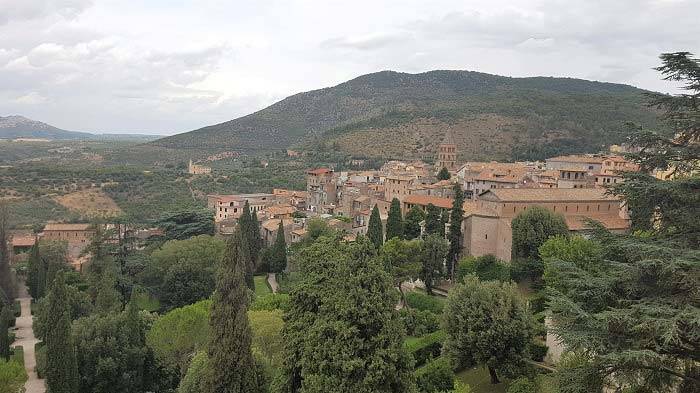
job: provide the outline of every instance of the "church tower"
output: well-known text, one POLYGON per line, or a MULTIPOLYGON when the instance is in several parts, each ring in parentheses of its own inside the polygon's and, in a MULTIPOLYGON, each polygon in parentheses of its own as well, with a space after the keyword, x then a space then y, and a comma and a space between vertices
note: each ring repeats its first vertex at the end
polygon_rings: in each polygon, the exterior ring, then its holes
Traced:
POLYGON ((438 148, 437 157, 435 166, 437 171, 441 170, 444 167, 451 171, 456 170, 457 152, 457 147, 453 137, 451 131, 447 131, 447 132, 443 141, 438 148))

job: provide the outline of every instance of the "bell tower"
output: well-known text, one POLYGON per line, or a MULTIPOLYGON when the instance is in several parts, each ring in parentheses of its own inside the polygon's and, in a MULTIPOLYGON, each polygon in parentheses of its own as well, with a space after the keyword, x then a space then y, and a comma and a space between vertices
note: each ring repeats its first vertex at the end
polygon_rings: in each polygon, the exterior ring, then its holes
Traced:
POLYGON ((455 142, 451 131, 447 131, 445 137, 443 141, 438 147, 437 157, 435 166, 437 171, 441 170, 444 167, 451 171, 456 170, 457 152, 457 147, 455 142))

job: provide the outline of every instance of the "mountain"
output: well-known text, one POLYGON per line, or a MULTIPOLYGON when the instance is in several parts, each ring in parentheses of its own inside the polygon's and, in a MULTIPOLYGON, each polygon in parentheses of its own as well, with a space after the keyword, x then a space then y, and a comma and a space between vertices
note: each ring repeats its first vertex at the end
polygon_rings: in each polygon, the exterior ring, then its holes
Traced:
POLYGON ((621 142, 624 137, 624 123, 631 121, 649 126, 656 122, 654 111, 644 106, 643 90, 631 86, 567 78, 539 77, 515 78, 468 71, 433 71, 417 74, 384 71, 362 76, 336 86, 293 95, 262 110, 237 119, 150 142, 154 146, 212 152, 230 150, 249 152, 295 147, 339 150, 356 156, 390 158, 415 158, 432 155, 440 141, 449 133, 458 144, 461 159, 541 158, 553 154, 598 150, 608 144, 621 142))
POLYGON ((14 116, 0 117, 0 139, 32 138, 37 139, 63 140, 84 139, 92 138, 92 134, 80 132, 76 132, 63 130, 39 121, 32 120, 22 116, 14 116))

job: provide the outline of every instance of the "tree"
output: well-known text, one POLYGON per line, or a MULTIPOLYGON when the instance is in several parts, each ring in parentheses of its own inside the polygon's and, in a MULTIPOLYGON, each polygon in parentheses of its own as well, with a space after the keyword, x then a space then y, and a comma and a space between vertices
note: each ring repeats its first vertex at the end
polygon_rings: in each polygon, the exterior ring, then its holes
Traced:
POLYGON ((484 256, 475 257, 471 256, 463 258, 459 263, 456 274, 457 281, 461 281, 465 277, 469 275, 474 275, 483 281, 497 280, 499 281, 506 282, 510 281, 511 274, 507 263, 498 259, 493 254, 482 255, 484 256))
POLYGON ((444 226, 442 222, 441 215, 441 208, 437 207, 432 204, 429 204, 426 209, 427 214, 425 220, 425 233, 429 235, 432 234, 436 234, 440 235, 442 233, 444 236, 444 226), (441 230, 441 225, 443 227, 441 230))
POLYGON ((563 368, 559 380, 560 390, 567 393, 584 391, 581 386, 589 387, 587 391, 597 390, 655 392, 683 392, 700 391, 700 352, 697 280, 700 274, 700 177, 697 171, 700 165, 700 61, 687 52, 661 54, 662 66, 657 68, 666 79, 681 82, 686 93, 673 96, 656 94, 649 95, 650 103, 663 113, 660 132, 636 128, 630 138, 632 145, 640 148, 640 152, 629 156, 645 171, 659 169, 672 171, 673 177, 663 181, 644 174, 623 174, 624 182, 611 190, 625 199, 633 213, 633 234, 619 235, 610 233, 599 226, 593 225, 592 239, 601 248, 580 258, 577 253, 558 253, 561 258, 551 260, 551 269, 558 272, 548 291, 553 320, 553 330, 579 358, 574 366, 563 368))
POLYGON ((197 209, 199 210, 180 211, 163 215, 155 224, 164 231, 164 240, 181 240, 200 235, 214 235, 215 229, 214 218, 211 212, 205 209, 197 209))
POLYGON ((30 296, 33 298, 38 300, 40 298, 38 290, 39 290, 39 270, 44 268, 39 251, 39 241, 38 237, 35 237, 35 242, 30 249, 27 261, 27 282, 26 282, 30 296))
POLYGON ((448 239, 449 243, 449 249, 447 257, 447 272, 454 281, 455 273, 455 266, 458 260, 462 250, 463 237, 461 228, 463 219, 464 210, 464 193, 458 182, 453 186, 454 194, 453 206, 450 212, 449 229, 448 239))
POLYGON ((546 240, 553 236, 560 235, 567 236, 569 231, 565 221, 561 214, 554 213, 545 208, 538 206, 534 206, 520 213, 513 219, 511 224, 512 232, 512 253, 514 258, 528 258, 539 259, 538 249, 546 240))
POLYGON ((10 268, 9 247, 8 243, 9 241, 9 221, 9 212, 6 203, 0 203, 0 302, 4 301, 8 304, 12 303, 15 295, 15 287, 14 276, 10 268))
POLYGON ((116 276, 114 272, 110 271, 104 271, 97 293, 95 304, 95 308, 98 313, 104 313, 104 314, 116 311, 121 311, 122 307, 122 303, 120 295, 116 288, 116 276))
POLYGON ((383 231, 383 227, 378 207, 376 204, 372 210, 369 221, 368 226, 368 231, 367 235, 371 242, 378 248, 382 246, 384 237, 383 231))
POLYGON ((400 202, 397 198, 393 198, 390 207, 387 220, 386 231, 386 239, 389 240, 395 237, 403 238, 404 234, 404 225, 402 217, 400 202))
POLYGON ((445 180, 449 180, 451 177, 451 175, 449 171, 446 167, 442 167, 442 169, 438 172, 437 177, 437 179, 441 181, 445 180))
POLYGON ((425 214, 419 207, 414 205, 406 214, 405 218, 404 227, 404 237, 409 240, 417 238, 421 236, 421 222, 426 219, 425 214))
POLYGON ((412 359, 403 346, 404 335, 401 323, 395 312, 397 296, 389 277, 375 256, 375 245, 361 236, 356 243, 348 244, 335 239, 323 238, 301 252, 302 281, 292 292, 290 310, 286 313, 283 334, 285 344, 285 392, 325 392, 329 391, 366 393, 373 392, 411 392, 415 390, 412 359))
POLYGON ((272 272, 278 273, 282 272, 286 269, 287 263, 287 249, 284 230, 283 222, 280 220, 278 227, 276 238, 275 242, 271 251, 270 270, 272 272))
POLYGON ((463 282, 458 284, 450 291, 443 316, 443 327, 447 336, 442 349, 458 368, 476 364, 483 364, 488 368, 493 384, 499 383, 499 375, 510 377, 517 375, 523 365, 523 360, 528 358, 527 349, 534 336, 534 323, 525 302, 519 294, 515 284, 495 281, 482 282, 474 276, 467 276, 463 282))
POLYGON ((244 276, 247 262, 246 254, 242 252, 243 234, 240 227, 229 240, 218 275, 210 313, 210 338, 208 352, 211 368, 207 385, 210 392, 232 393, 237 392, 260 392, 261 388, 257 373, 257 368, 251 350, 252 335, 247 317, 248 297, 244 276))
POLYGON ((9 362, 11 353, 10 348, 10 338, 8 329, 10 328, 10 321, 11 317, 10 312, 10 305, 1 306, 0 317, 0 359, 3 359, 9 362))
POLYGON ((241 254, 245 259, 246 264, 245 265, 244 276, 247 286, 252 290, 254 290, 254 285, 253 274, 257 264, 258 250, 257 238, 255 233, 256 229, 257 216, 255 212, 251 212, 249 203, 246 199, 241 215, 238 220, 238 226, 240 229, 242 237, 241 254))
POLYGON ((437 280, 444 276, 444 263, 448 247, 447 243, 444 238, 434 234, 426 237, 423 245, 423 249, 421 254, 422 264, 419 276, 424 283, 428 294, 433 295, 433 288, 437 280))
POLYGON ((418 277, 421 266, 420 258, 422 246, 422 241, 418 240, 402 240, 396 237, 387 241, 382 247, 379 252, 379 258, 382 264, 392 277, 393 285, 399 289, 402 303, 406 304, 403 290, 402 283, 418 277))
POLYGON ((184 377, 178 386, 177 393, 200 393, 207 392, 207 386, 206 384, 209 378, 208 373, 210 366, 206 351, 200 351, 194 356, 184 377))
POLYGON ((46 355, 46 383, 49 391, 53 393, 78 393, 79 384, 78 367, 75 348, 71 332, 71 319, 66 288, 63 273, 59 272, 56 276, 55 280, 51 287, 48 308, 47 330, 44 338, 47 350, 46 355))

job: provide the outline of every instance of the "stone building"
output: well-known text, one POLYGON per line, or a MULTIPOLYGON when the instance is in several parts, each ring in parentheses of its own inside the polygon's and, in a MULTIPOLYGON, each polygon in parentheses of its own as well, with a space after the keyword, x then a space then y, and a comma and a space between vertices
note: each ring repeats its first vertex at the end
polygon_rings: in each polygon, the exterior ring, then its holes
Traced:
POLYGON ((457 169, 457 146, 452 136, 451 132, 447 132, 446 136, 442 143, 438 146, 438 150, 435 164, 436 172, 441 170, 442 168, 446 168, 450 171, 453 171, 457 169))
POLYGON ((309 210, 316 212, 323 213, 326 208, 336 203, 337 188, 334 179, 334 171, 325 167, 306 171, 307 189, 308 197, 307 206, 309 210))
POLYGON ((234 220, 238 219, 242 213, 246 200, 249 204, 250 210, 255 213, 260 212, 269 206, 275 204, 275 195, 266 193, 255 193, 253 194, 223 195, 208 195, 207 204, 209 209, 215 212, 215 222, 220 222, 233 219, 234 220))
POLYGON ((210 174, 211 172, 211 167, 208 167, 200 165, 194 164, 192 160, 190 158, 188 165, 188 173, 193 175, 210 174))

